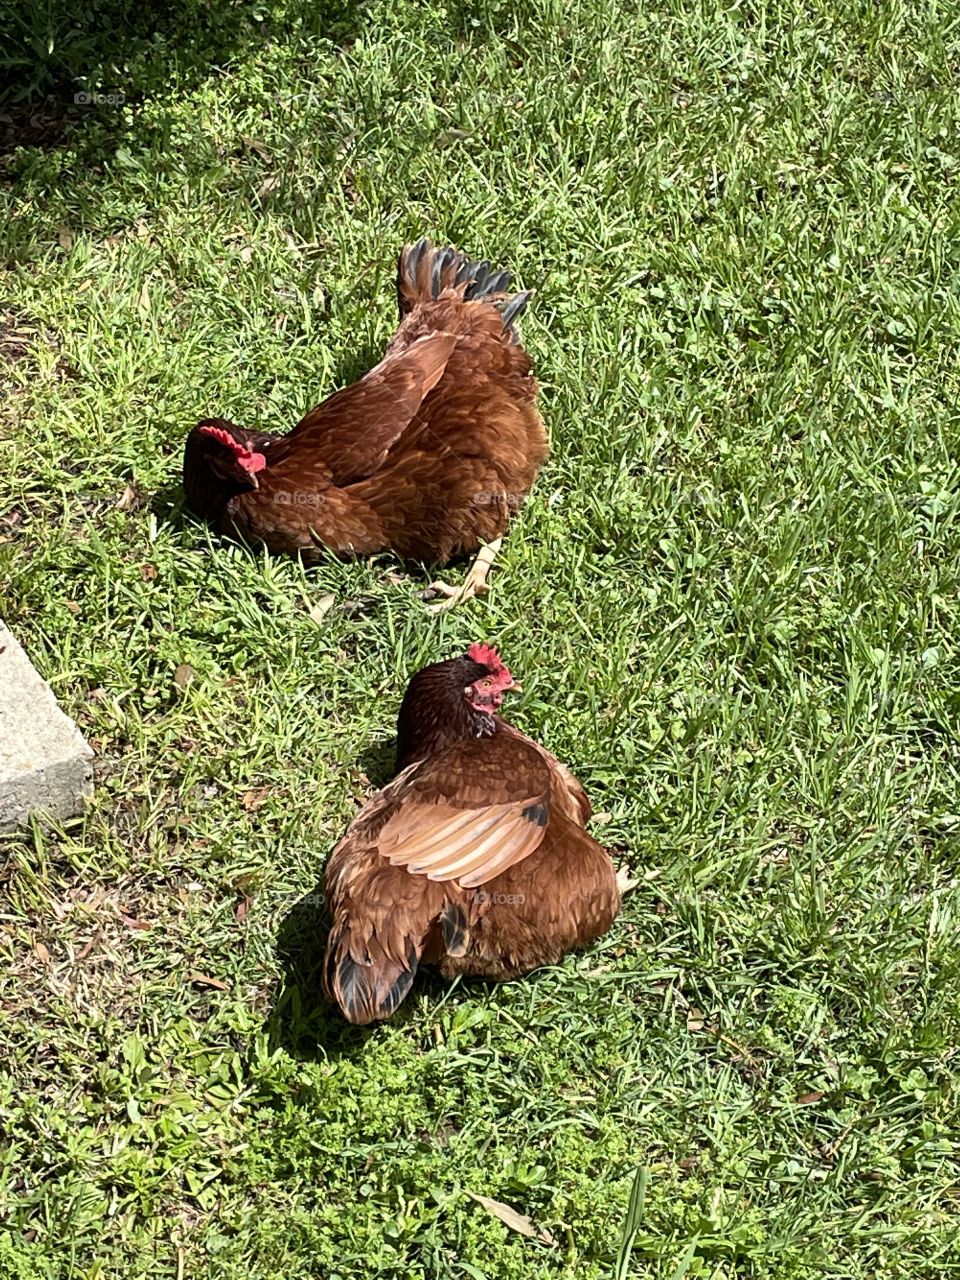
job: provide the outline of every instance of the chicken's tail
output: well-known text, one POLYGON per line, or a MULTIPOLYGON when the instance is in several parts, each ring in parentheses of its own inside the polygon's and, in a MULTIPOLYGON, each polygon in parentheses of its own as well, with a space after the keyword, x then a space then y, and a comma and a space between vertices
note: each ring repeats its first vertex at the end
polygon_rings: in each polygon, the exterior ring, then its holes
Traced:
POLYGON ((323 985, 327 996, 338 1004, 345 1018, 353 1024, 364 1025, 389 1018, 409 993, 419 964, 419 952, 412 938, 405 939, 406 953, 403 957, 393 956, 372 937, 359 949, 352 947, 349 924, 341 924, 332 930, 328 940, 323 973, 323 985))
POLYGON ((514 324, 523 311, 531 295, 529 290, 514 294, 509 293, 512 279, 509 271, 494 269, 488 261, 473 261, 452 247, 437 248, 424 238, 404 247, 398 263, 397 288, 399 311, 401 319, 416 307, 439 298, 443 292, 453 291, 466 301, 486 300, 497 305, 502 315, 504 329, 512 341, 519 341, 514 324))

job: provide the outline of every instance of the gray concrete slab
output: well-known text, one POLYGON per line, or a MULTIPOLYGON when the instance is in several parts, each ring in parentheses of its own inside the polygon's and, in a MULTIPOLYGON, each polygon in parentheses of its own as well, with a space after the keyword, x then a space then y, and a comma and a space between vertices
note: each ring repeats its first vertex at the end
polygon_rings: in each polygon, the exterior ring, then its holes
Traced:
POLYGON ((42 679, 13 635, 0 620, 0 831, 8 831, 22 824, 36 811, 64 818, 78 812, 83 798, 92 796, 92 752, 76 725, 61 711, 49 686, 42 679))

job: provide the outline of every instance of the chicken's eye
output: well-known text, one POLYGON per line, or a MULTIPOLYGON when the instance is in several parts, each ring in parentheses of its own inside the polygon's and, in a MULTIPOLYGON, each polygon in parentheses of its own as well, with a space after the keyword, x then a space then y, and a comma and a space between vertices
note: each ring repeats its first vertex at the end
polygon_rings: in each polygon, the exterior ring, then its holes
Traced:
POLYGON ((485 678, 478 682, 478 688, 485 690, 489 690, 492 686, 493 683, 491 679, 485 678))

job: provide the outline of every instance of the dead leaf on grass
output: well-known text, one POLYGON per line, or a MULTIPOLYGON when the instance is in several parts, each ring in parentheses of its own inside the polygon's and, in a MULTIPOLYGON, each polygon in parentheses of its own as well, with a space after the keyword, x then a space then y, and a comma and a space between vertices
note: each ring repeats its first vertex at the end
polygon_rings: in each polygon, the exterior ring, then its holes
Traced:
POLYGON ((521 1214, 510 1206, 497 1200, 466 1190, 466 1194, 493 1216, 497 1218, 511 1229, 527 1237, 549 1245, 556 1245, 554 1237, 544 1229, 536 1227, 528 1216, 521 1214))
POLYGON ((268 785, 260 788, 248 790, 244 795, 242 799, 242 805, 247 811, 254 812, 260 809, 266 801, 271 789, 268 785))
POLYGON ((130 483, 125 488, 122 495, 115 504, 114 509, 127 512, 132 511, 138 506, 138 493, 135 483, 130 483))
POLYGON ((336 603, 336 596, 328 593, 320 597, 310 609, 308 615, 311 620, 319 624, 336 603))
POLYGON ((213 988, 224 991, 229 990, 229 984, 219 979, 197 972, 191 972, 188 976, 188 981, 197 985, 207 986, 213 988))

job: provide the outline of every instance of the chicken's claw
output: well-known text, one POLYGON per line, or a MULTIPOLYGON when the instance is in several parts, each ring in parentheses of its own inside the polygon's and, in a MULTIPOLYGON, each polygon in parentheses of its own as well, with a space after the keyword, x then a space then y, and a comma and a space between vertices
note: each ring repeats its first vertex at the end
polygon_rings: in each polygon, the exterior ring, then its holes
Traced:
POLYGON ((466 600, 487 593, 490 587, 486 580, 490 569, 501 547, 502 539, 498 538, 487 544, 482 544, 477 556, 461 586, 453 587, 446 583, 438 580, 431 583, 428 589, 442 594, 448 598, 427 606, 427 613, 440 614, 450 610, 466 600))

